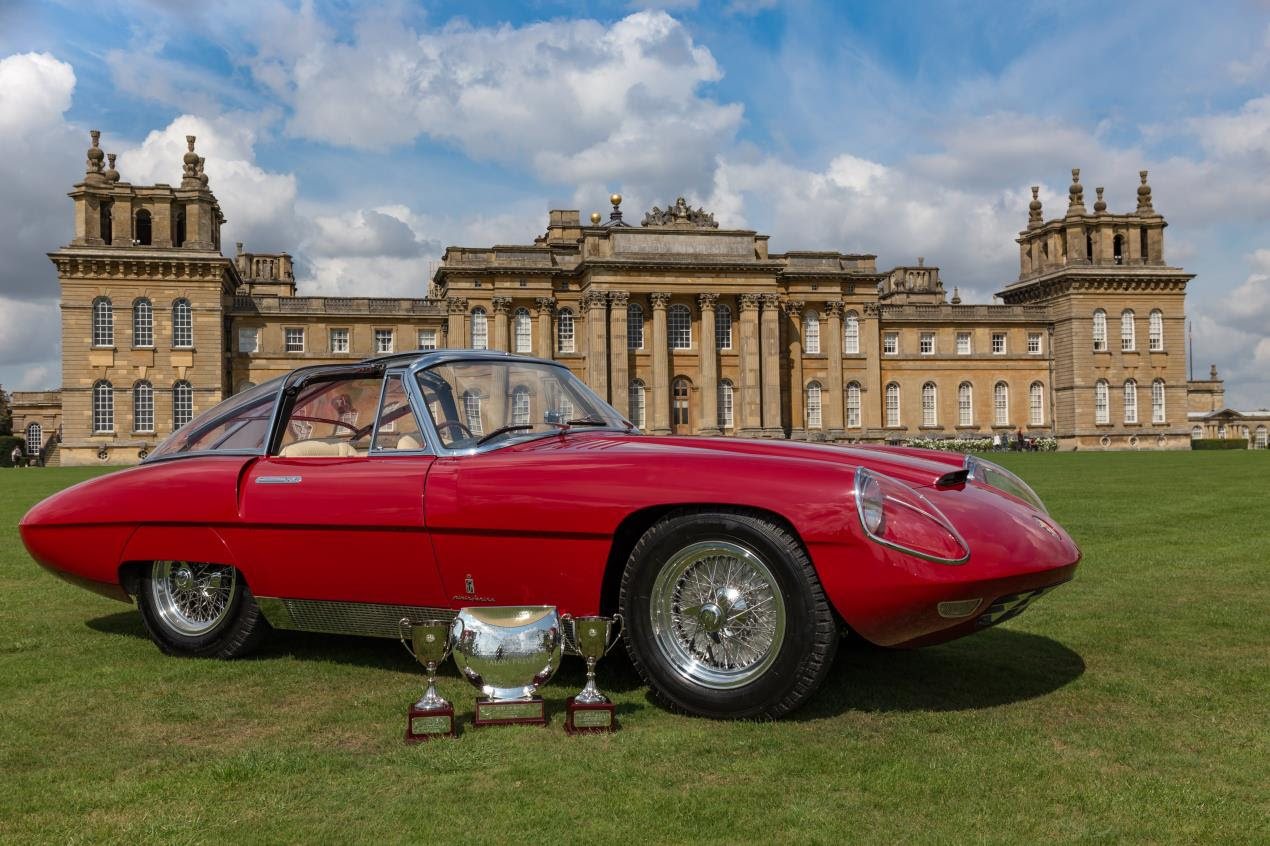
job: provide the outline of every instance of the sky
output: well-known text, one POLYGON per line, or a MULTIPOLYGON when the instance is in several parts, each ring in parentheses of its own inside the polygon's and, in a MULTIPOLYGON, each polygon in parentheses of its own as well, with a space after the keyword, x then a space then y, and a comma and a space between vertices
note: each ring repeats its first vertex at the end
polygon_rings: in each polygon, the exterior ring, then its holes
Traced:
POLYGON ((967 302, 986 302, 1019 274, 1015 238, 1026 223, 1029 186, 1039 184, 1047 218, 1063 215, 1071 168, 1079 166, 1087 197, 1104 185, 1110 212, 1133 211, 1139 169, 1149 169, 1155 207, 1167 220, 1165 259, 1196 274, 1187 291, 1197 377, 1217 364, 1233 408, 1270 407, 1270 1, 1228 0, 1216 6, 1189 2, 777 2, 773 0, 436 3, 120 0, 110 3, 0 1, 0 385, 11 391, 60 385, 58 280, 46 253, 71 240, 70 187, 82 177, 89 129, 98 129, 125 182, 178 184, 185 134, 195 134, 211 185, 228 217, 222 243, 295 254, 300 293, 421 297, 445 246, 529 242, 545 230, 548 208, 607 211, 607 195, 620 191, 628 218, 680 196, 715 213, 720 225, 769 233, 773 251, 821 249, 874 253, 883 269, 924 257, 967 302))

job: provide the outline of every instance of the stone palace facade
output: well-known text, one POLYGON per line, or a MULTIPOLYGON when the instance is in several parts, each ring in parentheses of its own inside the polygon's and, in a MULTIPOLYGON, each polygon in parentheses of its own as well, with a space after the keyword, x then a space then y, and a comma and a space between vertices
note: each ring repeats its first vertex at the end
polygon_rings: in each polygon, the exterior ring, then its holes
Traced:
POLYGON ((179 185, 133 185, 123 181, 93 132, 86 175, 73 189, 74 237, 51 255, 61 284, 63 383, 61 390, 14 394, 15 432, 27 432, 50 464, 132 464, 177 427, 236 391, 307 364, 354 360, 387 352, 442 347, 492 348, 560 360, 647 432, 877 442, 924 438, 1012 436, 1054 437, 1064 449, 1187 448, 1194 418, 1210 415, 1220 381, 1187 383, 1184 294, 1192 275, 1165 262, 1165 219, 1155 210, 1144 171, 1133 212, 1110 214, 1101 194, 1089 209, 1075 170, 1063 215, 1046 220, 1034 187, 1027 224, 1019 236, 1020 273, 999 292, 1004 304, 970 305, 948 297, 938 268, 924 262, 878 271, 874 255, 816 251, 771 252, 766 234, 720 228, 709 213, 678 201, 665 210, 655 207, 636 226, 625 220, 616 194, 608 218, 553 209, 545 233, 528 244, 448 248, 424 298, 297 297, 290 254, 221 253, 220 230, 225 220, 191 136, 179 185))

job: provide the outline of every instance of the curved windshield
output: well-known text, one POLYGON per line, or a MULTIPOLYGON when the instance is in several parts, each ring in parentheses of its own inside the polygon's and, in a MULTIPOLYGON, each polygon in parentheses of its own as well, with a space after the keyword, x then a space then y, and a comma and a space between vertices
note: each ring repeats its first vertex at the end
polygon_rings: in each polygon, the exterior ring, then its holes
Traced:
POLYGON ((225 451, 242 452, 257 452, 263 449, 274 407, 283 377, 279 377, 230 397, 192 420, 162 441, 150 455, 148 460, 181 453, 225 451))
POLYGON ((440 364, 418 372, 416 376, 427 409, 444 447, 451 449, 468 449, 488 444, 501 445, 516 440, 561 431, 608 428, 629 431, 635 428, 565 368, 526 360, 511 359, 503 360, 477 359, 440 364))

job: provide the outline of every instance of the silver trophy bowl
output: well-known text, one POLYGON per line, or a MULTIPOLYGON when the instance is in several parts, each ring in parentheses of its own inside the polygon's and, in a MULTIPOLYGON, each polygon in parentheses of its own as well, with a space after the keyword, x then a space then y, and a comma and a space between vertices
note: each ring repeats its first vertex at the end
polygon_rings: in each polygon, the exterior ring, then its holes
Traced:
POLYGON ((563 636, 560 618, 554 606, 507 606, 503 607, 468 607, 461 609, 453 625, 453 657, 462 675, 491 701, 530 700, 555 673, 561 661, 563 636))

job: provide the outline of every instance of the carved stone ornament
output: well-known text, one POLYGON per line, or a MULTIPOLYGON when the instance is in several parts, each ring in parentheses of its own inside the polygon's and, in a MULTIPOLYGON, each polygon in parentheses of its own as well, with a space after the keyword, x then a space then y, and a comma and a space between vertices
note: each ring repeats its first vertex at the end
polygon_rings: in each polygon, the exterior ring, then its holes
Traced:
POLYGON ((700 293, 697 298, 699 308, 703 309, 713 309, 717 306, 718 293, 700 293))
POLYGON ((492 306, 494 313, 508 313, 512 304, 512 299, 509 297, 494 297, 492 300, 492 306))
POLYGON ((466 314, 467 310, 467 298, 457 297, 453 297, 446 300, 449 313, 454 314, 466 314))
POLYGON ((663 292, 654 292, 649 295, 652 305, 655 310, 666 310, 670 304, 671 294, 663 292))
POLYGON ((756 294, 741 294, 738 299, 741 311, 755 310, 759 307, 760 299, 760 295, 756 294))
POLYGON ((797 300, 786 300, 783 305, 784 310, 788 316, 795 318, 800 318, 805 306, 805 302, 797 300))
POLYGON ((581 297, 581 304, 582 308, 587 309, 603 308, 605 306, 607 299, 606 293, 601 291, 589 290, 581 297))
POLYGON ((833 316, 842 317, 844 311, 845 305, 844 301, 838 300, 833 300, 825 302, 825 310, 827 315, 832 317, 833 316))
POLYGON ((628 305, 630 296, 629 292, 621 291, 613 291, 608 294, 609 301, 614 308, 618 308, 625 309, 628 305))
POLYGON ((703 208, 694 209, 687 205, 684 197, 678 197, 675 203, 664 210, 655 205, 645 216, 641 225, 645 227, 666 226, 688 226, 700 228, 718 228, 718 224, 714 219, 713 213, 706 212, 703 208))
POLYGON ((765 309, 774 309, 779 308, 780 302, 779 294, 775 293, 763 293, 760 296, 765 309))
POLYGON ((534 300, 535 310, 540 314, 544 312, 549 314, 555 311, 556 302, 554 298, 548 297, 541 297, 534 300))

